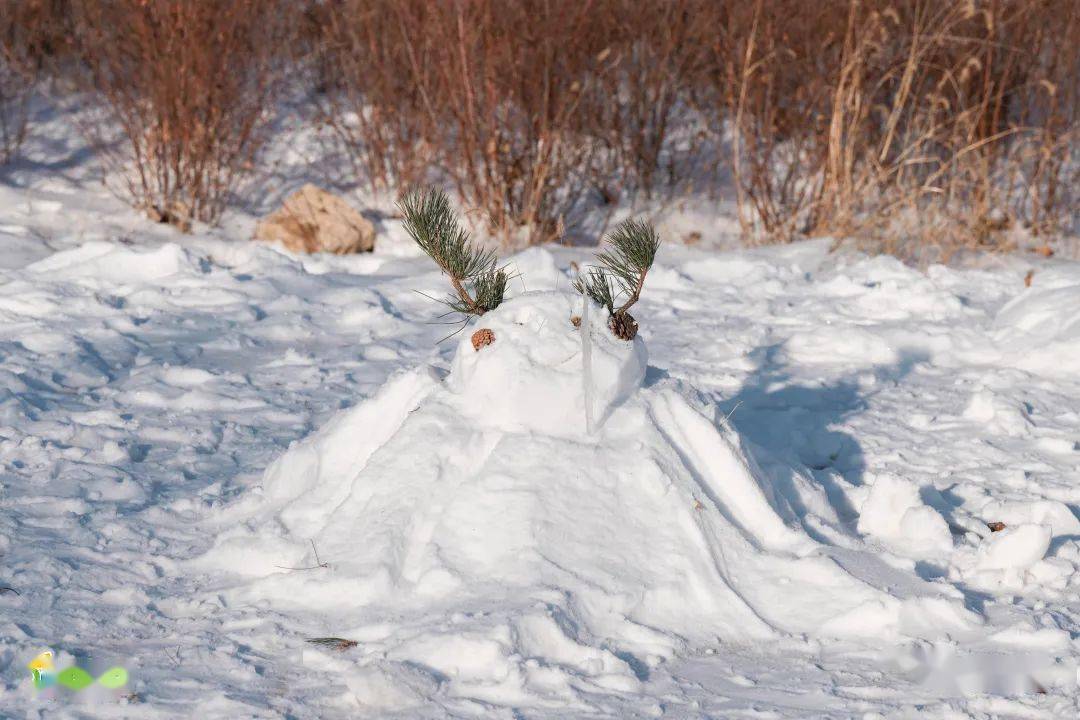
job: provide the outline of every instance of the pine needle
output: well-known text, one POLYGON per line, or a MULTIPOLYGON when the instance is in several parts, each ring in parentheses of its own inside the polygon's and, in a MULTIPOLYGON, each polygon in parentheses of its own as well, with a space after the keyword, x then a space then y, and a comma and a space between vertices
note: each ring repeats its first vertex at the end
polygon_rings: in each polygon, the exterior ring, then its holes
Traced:
POLYGON ((614 313, 615 293, 607 274, 600 268, 592 267, 585 274, 579 275, 574 279, 574 288, 580 293, 586 294, 595 302, 608 310, 609 315, 614 313))
POLYGON ((607 248, 596 256, 600 266, 591 268, 586 274, 578 276, 575 285, 579 292, 584 292, 597 303, 607 308, 610 316, 625 312, 639 300, 645 278, 653 263, 660 244, 659 236, 651 224, 642 220, 628 219, 616 227, 606 238, 607 248), (626 298, 621 306, 615 307, 617 299, 626 298))
POLYGON ((442 301, 453 311, 466 315, 482 315, 498 306, 504 299, 508 278, 504 268, 497 267, 497 257, 494 251, 483 249, 472 242, 468 233, 459 224, 446 194, 435 188, 409 190, 397 205, 404 218, 404 229, 417 244, 440 268, 449 277, 455 293, 442 301))
POLYGON ((335 637, 318 637, 306 639, 307 643, 317 645, 341 652, 343 652, 357 646, 359 642, 347 639, 335 637))

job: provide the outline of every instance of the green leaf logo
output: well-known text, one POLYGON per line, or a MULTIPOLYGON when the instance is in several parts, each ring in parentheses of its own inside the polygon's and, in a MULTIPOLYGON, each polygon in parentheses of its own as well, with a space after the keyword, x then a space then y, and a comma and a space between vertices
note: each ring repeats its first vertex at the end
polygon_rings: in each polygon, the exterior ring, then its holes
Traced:
POLYGON ((98 678, 97 682, 101 685, 109 689, 116 689, 125 685, 128 680, 128 673, 123 667, 115 667, 109 669, 98 678))
POLYGON ((73 666, 61 671, 57 679, 59 684, 72 690, 81 690, 91 685, 94 681, 91 675, 81 668, 73 666))

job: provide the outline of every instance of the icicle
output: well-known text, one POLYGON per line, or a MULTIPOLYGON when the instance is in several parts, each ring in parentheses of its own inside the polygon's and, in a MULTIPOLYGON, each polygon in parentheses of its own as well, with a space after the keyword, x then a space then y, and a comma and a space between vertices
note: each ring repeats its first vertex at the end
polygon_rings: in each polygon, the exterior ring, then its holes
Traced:
POLYGON ((593 434, 594 427, 592 393, 591 351, 590 308, 591 303, 588 297, 582 292, 583 309, 580 330, 582 346, 583 374, 583 390, 586 430, 589 435, 593 434))

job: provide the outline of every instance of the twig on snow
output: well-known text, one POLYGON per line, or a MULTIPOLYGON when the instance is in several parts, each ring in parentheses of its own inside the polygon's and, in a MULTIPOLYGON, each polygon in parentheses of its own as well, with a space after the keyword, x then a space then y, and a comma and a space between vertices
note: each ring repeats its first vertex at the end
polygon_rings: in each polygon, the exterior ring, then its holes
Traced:
POLYGON ((307 570, 311 570, 323 568, 325 569, 329 567, 328 563, 321 561, 318 554, 317 549, 313 540, 309 540, 312 546, 315 557, 316 564, 311 566, 303 567, 274 566, 279 569, 300 571, 307 570))

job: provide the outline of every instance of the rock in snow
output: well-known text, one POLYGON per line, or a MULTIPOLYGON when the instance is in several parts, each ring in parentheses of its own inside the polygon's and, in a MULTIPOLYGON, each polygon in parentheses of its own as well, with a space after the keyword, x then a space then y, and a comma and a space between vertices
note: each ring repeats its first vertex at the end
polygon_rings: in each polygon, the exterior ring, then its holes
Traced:
POLYGON ((300 253, 323 252, 337 254, 345 254, 373 251, 375 239, 375 227, 341 198, 308 183, 287 198, 280 209, 258 223, 255 233, 256 239, 280 243, 288 250, 300 253))
POLYGON ((640 337, 630 344, 613 338, 602 321, 574 327, 569 317, 584 314, 579 295, 540 291, 519 296, 477 320, 498 339, 477 351, 465 331, 446 379, 422 368, 396 375, 370 400, 343 412, 319 432, 292 447, 265 472, 261 505, 247 509, 252 520, 224 536, 202 563, 251 575, 243 595, 347 618, 362 633, 377 625, 396 637, 387 650, 391 658, 435 669, 467 687, 497 687, 501 697, 550 692, 554 677, 568 683, 568 671, 607 688, 634 689, 642 665, 655 664, 688 645, 771 640, 793 634, 874 638, 932 634, 933 617, 946 617, 950 633, 979 622, 960 602, 934 593, 902 600, 854 576, 858 552, 841 566, 805 533, 727 422, 669 382, 645 383, 645 347, 640 337), (314 573, 292 572, 274 566, 302 564, 312 542, 329 567, 314 573), (586 400, 594 404, 595 431, 587 432, 586 400), (269 511, 279 522, 264 522, 269 511))

